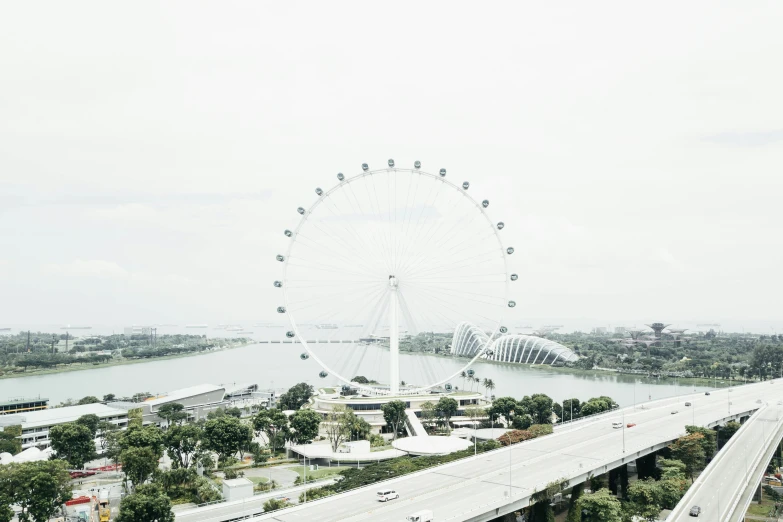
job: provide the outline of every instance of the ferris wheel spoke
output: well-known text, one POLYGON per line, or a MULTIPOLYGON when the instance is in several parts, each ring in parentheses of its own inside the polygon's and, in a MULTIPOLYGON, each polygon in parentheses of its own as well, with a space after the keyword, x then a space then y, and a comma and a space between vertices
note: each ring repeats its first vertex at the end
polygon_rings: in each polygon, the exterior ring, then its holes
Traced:
MULTIPOLYGON (((363 258, 362 252, 368 249, 369 245, 366 243, 363 235, 358 233, 352 225, 348 221, 348 226, 341 227, 352 236, 359 246, 352 245, 350 241, 341 241, 345 249, 352 249, 357 257, 363 258)), ((325 206, 332 214, 336 220, 341 221, 343 220, 341 216, 331 208, 333 202, 330 196, 324 199, 325 206)), ((333 234, 332 237, 336 237, 333 234)))
MULTIPOLYGON (((349 183, 347 187, 353 197, 353 199, 356 203, 358 209, 363 218, 367 217, 366 216, 363 208, 353 189, 353 184, 349 183)), ((378 237, 370 233, 369 240, 375 245, 370 247, 377 251, 381 251, 382 249, 380 246, 378 237)), ((350 197, 345 197, 349 202, 349 204, 353 205, 353 202, 350 197)), ((387 265, 386 267, 388 271, 390 267, 387 265)))
POLYGON ((434 208, 440 194, 445 184, 441 182, 436 184, 435 190, 431 189, 427 196, 423 205, 422 205, 417 218, 412 236, 408 242, 408 247, 402 252, 406 256, 411 254, 411 249, 415 249, 415 245, 419 245, 418 240, 421 234, 423 227, 420 227, 422 217, 428 208, 434 208), (429 196, 433 196, 432 200, 430 203, 429 196))
MULTIPOLYGON (((414 291, 418 293, 433 302, 439 303, 443 307, 455 313, 457 317, 461 314, 452 308, 453 301, 441 298, 434 294, 423 289, 415 289, 414 291)), ((495 320, 474 311, 474 315, 481 318, 491 322, 495 320)))
POLYGON ((500 256, 495 252, 488 253, 485 253, 463 259, 461 264, 451 265, 445 263, 436 267, 429 267, 413 275, 418 276, 426 275, 443 270, 455 270, 473 267, 481 265, 484 261, 476 261, 476 259, 483 259, 487 261, 494 257, 495 258, 500 256))
MULTIPOLYGON (((303 246, 312 250, 326 250, 334 255, 335 258, 351 265, 355 265, 366 270, 371 271, 371 263, 360 256, 357 256, 359 261, 364 261, 364 263, 356 263, 357 259, 353 259, 335 251, 327 246, 315 243, 309 238, 305 237, 308 243, 302 243, 303 246)), ((300 233, 299 238, 303 237, 300 233)), ((316 252, 317 255, 322 252, 316 252)))
POLYGON ((458 290, 450 289, 428 284, 419 283, 414 286, 416 286, 430 289, 433 291, 440 291, 458 296, 468 295, 472 295, 480 297, 485 297, 490 299, 490 302, 495 301, 501 306, 505 303, 505 297, 490 294, 471 292, 464 290, 458 290))
POLYGON ((346 269, 346 266, 352 266, 350 265, 333 265, 323 262, 310 264, 305 258, 295 257, 297 258, 289 258, 288 265, 299 269, 303 269, 325 271, 331 271, 342 274, 348 274, 368 278, 377 279, 377 274, 369 273, 362 270, 346 269))
MULTIPOLYGON (((312 307, 325 301, 333 303, 343 294, 339 293, 332 293, 315 297, 309 297, 300 301, 293 302, 289 307, 292 312, 297 311, 301 311, 312 307)), ((373 295, 377 292, 381 291, 385 291, 385 289, 380 290, 376 288, 372 288, 363 292, 363 293, 359 295, 355 302, 359 301, 362 298, 373 295)))

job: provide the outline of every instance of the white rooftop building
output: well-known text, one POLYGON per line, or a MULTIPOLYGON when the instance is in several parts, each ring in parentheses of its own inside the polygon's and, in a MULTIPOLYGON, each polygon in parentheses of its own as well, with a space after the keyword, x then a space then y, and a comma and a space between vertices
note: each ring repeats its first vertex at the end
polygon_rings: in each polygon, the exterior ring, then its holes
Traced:
POLYGON ((128 423, 128 412, 124 409, 104 405, 99 403, 49 409, 4 416, 0 419, 0 431, 4 426, 21 425, 22 429, 22 450, 33 447, 44 448, 50 446, 49 430, 52 426, 72 422, 85 415, 95 415, 102 421, 110 422, 121 428, 126 428, 128 423))

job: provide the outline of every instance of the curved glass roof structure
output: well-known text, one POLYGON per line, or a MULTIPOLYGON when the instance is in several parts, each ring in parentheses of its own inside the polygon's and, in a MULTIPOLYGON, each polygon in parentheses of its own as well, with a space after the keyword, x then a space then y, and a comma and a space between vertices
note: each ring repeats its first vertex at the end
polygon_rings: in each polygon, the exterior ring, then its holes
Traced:
POLYGON ((528 364, 553 364, 558 361, 567 362, 575 362, 580 358, 570 349, 557 342, 540 337, 524 334, 509 334, 498 337, 491 341, 485 332, 470 323, 464 322, 457 326, 452 340, 451 353, 456 355, 473 357, 478 352, 484 350, 484 358, 495 361, 528 364))

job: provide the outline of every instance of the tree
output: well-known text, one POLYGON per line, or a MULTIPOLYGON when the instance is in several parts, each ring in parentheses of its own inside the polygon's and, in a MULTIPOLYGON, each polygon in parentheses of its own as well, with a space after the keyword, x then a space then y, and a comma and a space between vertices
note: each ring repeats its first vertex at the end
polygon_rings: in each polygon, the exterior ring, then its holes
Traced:
POLYGON ((22 429, 21 425, 13 425, 4 427, 3 431, 0 431, 0 453, 6 452, 15 455, 22 451, 22 446, 20 437, 22 433, 22 429))
POLYGON ((84 405, 96 403, 100 403, 102 401, 101 400, 94 396, 86 396, 78 401, 77 405, 84 405))
MULTIPOLYGON (((70 475, 66 470, 66 463, 62 461, 39 461, 18 464, 14 463, 0 467, 0 499, 6 499, 0 503, 0 507, 15 504, 22 508, 18 518, 20 522, 47 522, 67 500, 71 499, 70 475)), ((0 508, 0 520, 11 520, 11 518, 2 519, 7 514, 7 510, 0 508)))
POLYGON ((406 404, 400 400, 395 400, 382 405, 381 408, 384 418, 388 427, 392 430, 395 441, 397 436, 403 428, 406 415, 406 404))
POLYGON ((197 453, 200 448, 200 442, 203 436, 203 431, 201 427, 191 424, 184 425, 174 425, 165 432, 164 437, 164 444, 168 455, 171 460, 174 468, 189 468, 194 461, 197 453))
POLYGON ((605 488, 597 491, 591 494, 583 495, 577 500, 576 507, 577 511, 582 515, 581 522, 622 522, 622 506, 619 500, 613 496, 609 490, 605 488))
POLYGON ((74 423, 87 427, 90 431, 94 439, 97 435, 98 427, 99 423, 101 422, 99 416, 92 414, 88 414, 80 417, 74 423))
POLYGON ((740 429, 741 425, 734 421, 728 421, 725 426, 720 427, 718 432, 720 437, 724 444, 740 429))
POLYGON ((114 401, 116 397, 115 394, 110 393, 103 396, 103 401, 104 403, 114 401))
POLYGON ((362 376, 357 376, 352 379, 351 378, 351 382, 355 382, 359 384, 368 384, 371 382, 366 377, 362 376))
POLYGON ((349 440, 362 440, 367 439, 372 429, 370 424, 362 418, 358 416, 350 409, 348 413, 349 417, 349 440))
POLYGON ((174 522, 175 518, 171 508, 171 502, 166 494, 163 493, 157 485, 145 485, 137 488, 135 493, 123 498, 121 502, 118 516, 116 522, 174 522))
POLYGON ((132 482, 135 489, 149 479, 158 468, 158 457, 152 448, 145 447, 130 447, 127 449, 123 450, 120 456, 120 460, 122 464, 122 470, 127 478, 132 482))
POLYGON ((582 404, 580 410, 581 416, 587 416, 607 411, 609 411, 618 407, 617 403, 614 400, 607 396, 602 396, 593 398, 582 404))
POLYGON ((513 417, 515 413, 522 413, 522 409, 518 402, 512 397, 501 397, 493 401, 491 406, 488 411, 492 418, 496 419, 501 416, 506 420, 506 424, 509 428, 513 421, 513 417))
POLYGON ((528 414, 515 414, 511 423, 510 427, 516 430, 525 430, 529 428, 533 423, 533 418, 528 414))
POLYGON ((281 410, 299 410, 314 394, 314 387, 308 384, 303 382, 295 385, 279 397, 278 406, 281 410))
POLYGON ((569 421, 580 417, 581 409, 581 402, 575 398, 570 399, 563 400, 562 413, 562 417, 561 417, 563 421, 569 421))
POLYGON ((97 430, 96 435, 99 441, 100 446, 102 451, 106 454, 109 442, 108 434, 115 431, 120 430, 116 424, 106 421, 100 421, 97 426, 97 430))
POLYGON ((79 469, 83 468, 84 464, 95 456, 95 445, 93 435, 89 428, 80 424, 72 423, 65 423, 57 425, 51 427, 49 433, 52 447, 56 453, 58 458, 66 460, 71 467, 79 469))
POLYGON ((436 420, 435 404, 430 401, 427 401, 421 404, 421 421, 425 428, 432 428, 436 420))
POLYGON ((116 464, 120 462, 120 456, 122 449, 121 441, 123 437, 124 433, 118 430, 114 431, 108 431, 104 436, 104 442, 102 442, 102 448, 104 445, 104 456, 116 464))
POLYGON ((163 454, 163 433, 158 427, 151 425, 143 427, 134 426, 128 428, 120 439, 120 446, 123 451, 131 447, 144 448, 148 448, 153 451, 158 460, 163 454))
POLYGON ((323 423, 323 427, 331 446, 333 452, 336 452, 340 444, 346 440, 350 434, 351 418, 347 408, 342 405, 335 406, 327 415, 323 423))
POLYGON ((532 394, 534 395, 524 397, 519 403, 523 412, 529 414, 533 419, 534 423, 538 424, 551 423, 552 421, 552 411, 553 402, 551 398, 544 394, 532 394))
POLYGON ((288 417, 279 409, 260 410, 252 420, 253 428, 256 432, 256 436, 262 433, 266 434, 268 442, 274 455, 275 450, 276 441, 278 433, 284 433, 288 428, 288 417))
POLYGON ((303 444, 311 441, 318 436, 321 419, 321 415, 310 409, 299 409, 290 417, 290 427, 294 430, 293 439, 297 444, 303 444))
POLYGON ((704 463, 705 458, 703 442, 704 436, 700 433, 693 433, 679 438, 669 446, 672 452, 672 456, 683 463, 693 484, 694 475, 695 471, 701 468, 704 463))
POLYGON ((184 411, 184 405, 177 403, 168 403, 158 407, 157 416, 167 421, 168 425, 176 424, 180 423, 188 418, 188 413, 184 411))
POLYGON ((628 489, 628 497, 630 501, 627 510, 631 515, 641 518, 649 522, 656 522, 662 509, 663 501, 663 491, 659 483, 650 477, 644 480, 639 480, 630 485, 628 489))
POLYGON ((702 427, 689 425, 685 427, 687 434, 699 433, 703 435, 702 446, 705 456, 706 457, 712 457, 717 451, 716 432, 709 428, 702 427))
POLYGON ((225 461, 225 459, 239 452, 240 448, 245 447, 252 439, 252 430, 250 426, 243 424, 240 420, 230 416, 227 416, 207 421, 204 426, 203 443, 206 448, 217 453, 220 461, 225 461))
POLYGON ((234 407, 232 408, 226 408, 225 410, 225 414, 227 415, 238 419, 241 418, 241 411, 238 407, 234 407))
POLYGON ((485 408, 475 407, 470 407, 465 409, 465 415, 473 421, 473 426, 475 427, 479 420, 485 418, 487 414, 485 408))
POLYGON ((435 406, 436 413, 439 419, 442 419, 447 428, 447 430, 450 434, 450 420, 452 416, 456 415, 459 405, 457 401, 450 397, 441 397, 435 406))

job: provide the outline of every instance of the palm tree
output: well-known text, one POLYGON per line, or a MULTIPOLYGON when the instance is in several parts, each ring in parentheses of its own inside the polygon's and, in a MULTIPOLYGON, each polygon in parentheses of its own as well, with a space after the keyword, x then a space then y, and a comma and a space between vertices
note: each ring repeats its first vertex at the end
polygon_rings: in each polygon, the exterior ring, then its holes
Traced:
POLYGON ((492 390, 494 390, 496 386, 493 380, 491 379, 485 379, 484 382, 484 386, 488 391, 491 395, 492 390))
POLYGON ((487 389, 487 384, 489 380, 486 378, 484 378, 482 384, 484 388, 485 386, 485 397, 486 399, 487 389))
POLYGON ((480 383, 481 381, 479 377, 475 377, 474 380, 475 384, 476 382, 477 390, 480 383))
POLYGON ((465 380, 467 377, 467 373, 463 370, 460 375, 463 381, 463 390, 465 387, 465 380))

